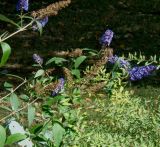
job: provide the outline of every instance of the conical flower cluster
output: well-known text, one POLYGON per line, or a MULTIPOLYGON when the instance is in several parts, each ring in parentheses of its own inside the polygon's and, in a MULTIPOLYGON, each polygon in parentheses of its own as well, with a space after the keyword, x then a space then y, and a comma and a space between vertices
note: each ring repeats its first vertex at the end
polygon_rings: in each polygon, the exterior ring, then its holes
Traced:
MULTIPOLYGON (((44 17, 43 19, 39 19, 37 20, 41 26, 42 27, 44 27, 48 22, 48 16, 44 17)), ((34 25, 32 26, 33 30, 37 30, 38 29, 37 25, 34 25)))
POLYGON ((63 79, 65 78, 61 78, 58 80, 58 84, 57 84, 55 89, 53 89, 52 94, 52 96, 56 96, 64 87, 65 80, 63 79))
POLYGON ((118 62, 120 67, 127 69, 131 68, 130 67, 130 63, 122 58, 121 58, 116 55, 109 57, 108 60, 111 64, 116 64, 114 63, 118 62))
POLYGON ((33 54, 33 60, 37 63, 41 65, 43 64, 43 58, 42 58, 38 55, 37 54, 33 54))
POLYGON ((108 29, 108 30, 105 31, 105 32, 100 39, 100 44, 103 46, 109 46, 112 40, 114 33, 113 31, 112 33, 112 31, 108 29))
MULTIPOLYGON (((135 67, 131 68, 131 64, 127 61, 122 58, 121 58, 116 55, 112 55, 108 57, 108 62, 112 63, 110 64, 115 64, 116 62, 120 64, 118 65, 123 68, 125 68, 125 69, 128 73, 129 74, 129 78, 131 81, 135 81, 140 80, 143 78, 148 76, 151 75, 152 72, 158 69, 157 66, 151 65, 143 66, 135 67)), ((111 30, 107 29, 109 30, 106 30, 105 32, 100 39, 100 43, 102 46, 102 48, 110 45, 111 42, 114 34, 111 30)))
POLYGON ((157 69, 157 67, 153 65, 148 65, 148 66, 134 67, 130 70, 129 71, 130 80, 133 81, 141 80, 141 79, 150 75, 151 75, 151 73, 157 69))
POLYGON ((28 11, 29 3, 29 1, 27 0, 18 0, 16 7, 16 10, 19 11, 23 10, 28 11))
POLYGON ((41 9, 37 11, 33 11, 31 14, 34 18, 38 18, 39 19, 43 18, 47 16, 53 16, 58 14, 58 11, 68 6, 71 2, 71 0, 62 0, 64 1, 57 2, 50 5, 45 8, 41 9))

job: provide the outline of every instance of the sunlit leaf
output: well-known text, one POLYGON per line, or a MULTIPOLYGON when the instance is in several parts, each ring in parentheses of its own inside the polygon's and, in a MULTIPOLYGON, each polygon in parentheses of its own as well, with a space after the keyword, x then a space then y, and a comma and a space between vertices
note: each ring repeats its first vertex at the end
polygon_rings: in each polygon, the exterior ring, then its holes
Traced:
POLYGON ((15 111, 18 110, 18 109, 20 105, 19 99, 18 98, 16 94, 14 93, 12 93, 10 97, 10 101, 12 109, 13 110, 15 111))
POLYGON ((7 82, 4 83, 4 88, 9 91, 12 91, 13 89, 13 85, 7 82))
POLYGON ((76 69, 72 69, 71 71, 72 75, 77 76, 75 77, 79 79, 80 77, 80 70, 76 69))
POLYGON ((37 71, 34 77, 35 78, 36 78, 43 75, 44 74, 44 70, 41 69, 37 71))
POLYGON ((33 106, 29 105, 28 108, 28 121, 29 127, 31 125, 35 117, 35 108, 33 106))
POLYGON ((79 57, 75 60, 75 64, 74 65, 75 69, 79 67, 82 62, 88 57, 85 56, 81 56, 79 57))
POLYGON ((54 138, 55 142, 55 146, 58 147, 59 147, 61 142, 63 138, 64 133, 65 135, 65 130, 59 123, 55 123, 53 127, 52 128, 54 138))
POLYGON ((59 64, 63 64, 61 63, 68 61, 66 59, 58 57, 54 57, 52 58, 46 62, 46 66, 47 65, 53 62, 58 65, 59 64))
POLYGON ((25 101, 28 101, 29 99, 29 97, 27 95, 23 94, 22 93, 19 97, 25 101))
POLYGON ((0 147, 3 147, 5 143, 6 137, 6 132, 5 128, 3 128, 0 124, 0 147))
POLYGON ((4 85, 5 88, 12 88, 13 86, 13 85, 7 82, 5 82, 4 85))
POLYGON ((153 61, 154 59, 154 62, 157 62, 157 56, 155 54, 153 61))
POLYGON ((6 145, 10 145, 19 141, 26 139, 28 137, 25 135, 20 133, 16 133, 11 135, 7 138, 6 145))
POLYGON ((1 42, 1 46, 3 55, 2 54, 0 65, 0 67, 4 65, 7 61, 10 55, 11 51, 11 47, 9 46, 10 45, 4 42, 1 42))

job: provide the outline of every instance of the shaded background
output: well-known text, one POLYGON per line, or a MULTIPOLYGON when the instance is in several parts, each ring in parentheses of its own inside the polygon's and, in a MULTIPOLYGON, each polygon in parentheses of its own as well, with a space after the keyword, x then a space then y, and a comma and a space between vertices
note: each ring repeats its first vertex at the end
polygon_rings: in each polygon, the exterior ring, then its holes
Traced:
MULTIPOLYGON (((115 53, 120 55, 124 53, 133 52, 141 52, 147 56, 156 54, 160 56, 160 0, 152 0, 148 1, 144 0, 100 0, 73 0, 69 7, 66 8, 59 12, 59 15, 49 18, 49 23, 44 27, 43 34, 41 38, 37 32, 29 31, 17 35, 7 41, 11 46, 13 50, 11 57, 9 62, 14 63, 26 63, 32 59, 32 53, 38 53, 43 56, 44 52, 46 56, 46 53, 51 50, 69 50, 77 48, 91 48, 96 50, 100 50, 99 38, 103 33, 108 28, 112 29, 115 33, 115 35, 111 45, 115 50, 115 53)), ((16 0, 4 0, 0 2, 0 13, 1 13, 11 18, 15 19, 15 14, 18 14, 15 10, 16 0)), ((30 6, 29 11, 38 10, 36 9, 42 8, 56 1, 54 0, 47 0, 43 1, 34 0, 30 1, 30 6)), ((5 22, 0 22, 0 34, 6 30, 12 32, 16 29, 9 24, 3 23, 5 22)))

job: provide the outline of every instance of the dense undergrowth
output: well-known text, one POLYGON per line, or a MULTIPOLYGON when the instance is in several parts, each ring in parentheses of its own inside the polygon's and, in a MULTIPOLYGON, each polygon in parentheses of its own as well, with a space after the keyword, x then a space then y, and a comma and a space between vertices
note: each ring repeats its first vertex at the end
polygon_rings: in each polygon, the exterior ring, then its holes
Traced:
MULTIPOLYGON (((65 146, 69 147, 84 146, 111 146, 115 147, 124 146, 138 146, 150 147, 159 146, 160 140, 160 120, 159 113, 160 109, 159 104, 160 95, 159 88, 145 85, 156 82, 158 86, 159 74, 160 60, 156 55, 147 58, 140 53, 129 54, 125 57, 119 57, 114 54, 114 49, 109 47, 114 33, 109 29, 102 36, 100 40, 102 47, 99 52, 88 48, 77 49, 70 51, 58 51, 54 53, 57 55, 49 59, 44 59, 37 54, 33 53, 33 59, 36 64, 32 65, 31 73, 28 77, 24 77, 10 73, 6 69, 0 72, 2 78, 7 78, 1 85, 0 100, 0 147, 7 146, 25 146, 30 147, 35 146, 39 147, 44 146, 48 147, 57 146, 65 146), (146 87, 146 91, 143 95, 140 87, 146 87), (13 83, 15 79, 17 82, 13 83)), ((17 26, 18 31, 9 35, 7 31, 1 35, 0 41, 3 53, 0 64, 0 67, 4 66, 11 52, 11 48, 5 41, 9 38, 20 32, 24 31, 29 27, 35 31, 38 30, 42 35, 42 29, 48 21, 47 15, 56 15, 58 10, 68 5, 69 1, 63 1, 46 7, 49 9, 42 9, 31 13, 32 17, 20 14, 21 19, 20 23, 16 23, 0 14, 0 19, 6 22, 17 26), (23 25, 24 19, 31 20, 28 24, 23 25), (54 6, 53 13, 49 10, 54 6)), ((28 10, 28 5, 25 4, 24 10, 28 10)), ((20 5, 18 5, 18 11, 20 5)))
MULTIPOLYGON (((3 122, 3 126, 0 130, 11 129, 10 125, 14 122, 18 130, 22 125, 26 130, 24 137, 17 133, 18 137, 7 133, 6 145, 11 144, 29 137, 34 145, 39 146, 118 146, 158 146, 159 142, 159 102, 160 94, 157 89, 157 93, 153 98, 151 94, 144 97, 138 93, 136 89, 132 86, 129 86, 124 69, 116 67, 111 68, 109 64, 97 68, 95 65, 100 60, 96 60, 95 64, 85 69, 82 65, 91 56, 82 56, 69 60, 70 66, 64 62, 68 61, 63 58, 55 57, 47 61, 48 67, 42 67, 40 63, 33 66, 40 69, 32 74, 34 75, 26 79, 16 76, 23 81, 18 88, 14 88, 15 84, 6 82, 4 84, 4 92, 10 91, 10 93, 1 97, 1 122, 3 122), (99 69, 96 73, 94 72, 94 78, 92 75, 95 70, 94 68, 99 69), (67 65, 69 68, 64 67, 67 65), (56 70, 56 65, 58 69, 56 70)), ((39 58, 38 63, 41 58, 37 55, 39 58)), ((15 75, 7 75, 11 77, 15 75)), ((15 132, 18 133, 25 133, 19 132, 15 132)), ((93 57, 95 58, 95 53, 93 57)))

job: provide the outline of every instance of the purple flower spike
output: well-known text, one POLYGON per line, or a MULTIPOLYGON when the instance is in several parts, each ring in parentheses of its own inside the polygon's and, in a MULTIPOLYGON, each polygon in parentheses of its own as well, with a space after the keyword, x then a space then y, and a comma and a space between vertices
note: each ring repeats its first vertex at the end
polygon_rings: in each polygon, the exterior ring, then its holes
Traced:
POLYGON ((54 96, 55 96, 64 88, 64 84, 65 82, 64 78, 60 78, 58 81, 58 83, 55 89, 53 90, 51 95, 54 96))
POLYGON ((114 33, 110 30, 109 29, 105 31, 105 32, 100 39, 100 44, 102 45, 109 46, 112 40, 114 33))
POLYGON ((18 0, 16 7, 17 12, 18 11, 23 10, 28 11, 29 1, 27 0, 18 0))
POLYGON ((38 55, 37 54, 33 54, 33 60, 37 63, 41 65, 43 64, 43 58, 42 58, 38 55))
POLYGON ((148 66, 134 67, 130 70, 129 71, 130 80, 133 81, 141 80, 143 77, 147 77, 147 76, 151 75, 151 73, 157 69, 157 67, 153 65, 148 65, 148 66))
MULTIPOLYGON (((36 20, 40 23, 41 27, 44 27, 48 22, 48 16, 46 16, 46 17, 42 19, 40 19, 36 20)), ((32 26, 33 30, 37 30, 39 28, 35 25, 32 26)))
POLYGON ((121 58, 120 58, 116 55, 114 56, 109 57, 108 61, 112 64, 116 64, 114 63, 119 62, 120 66, 121 67, 127 69, 131 68, 130 67, 130 63, 127 61, 121 58))

